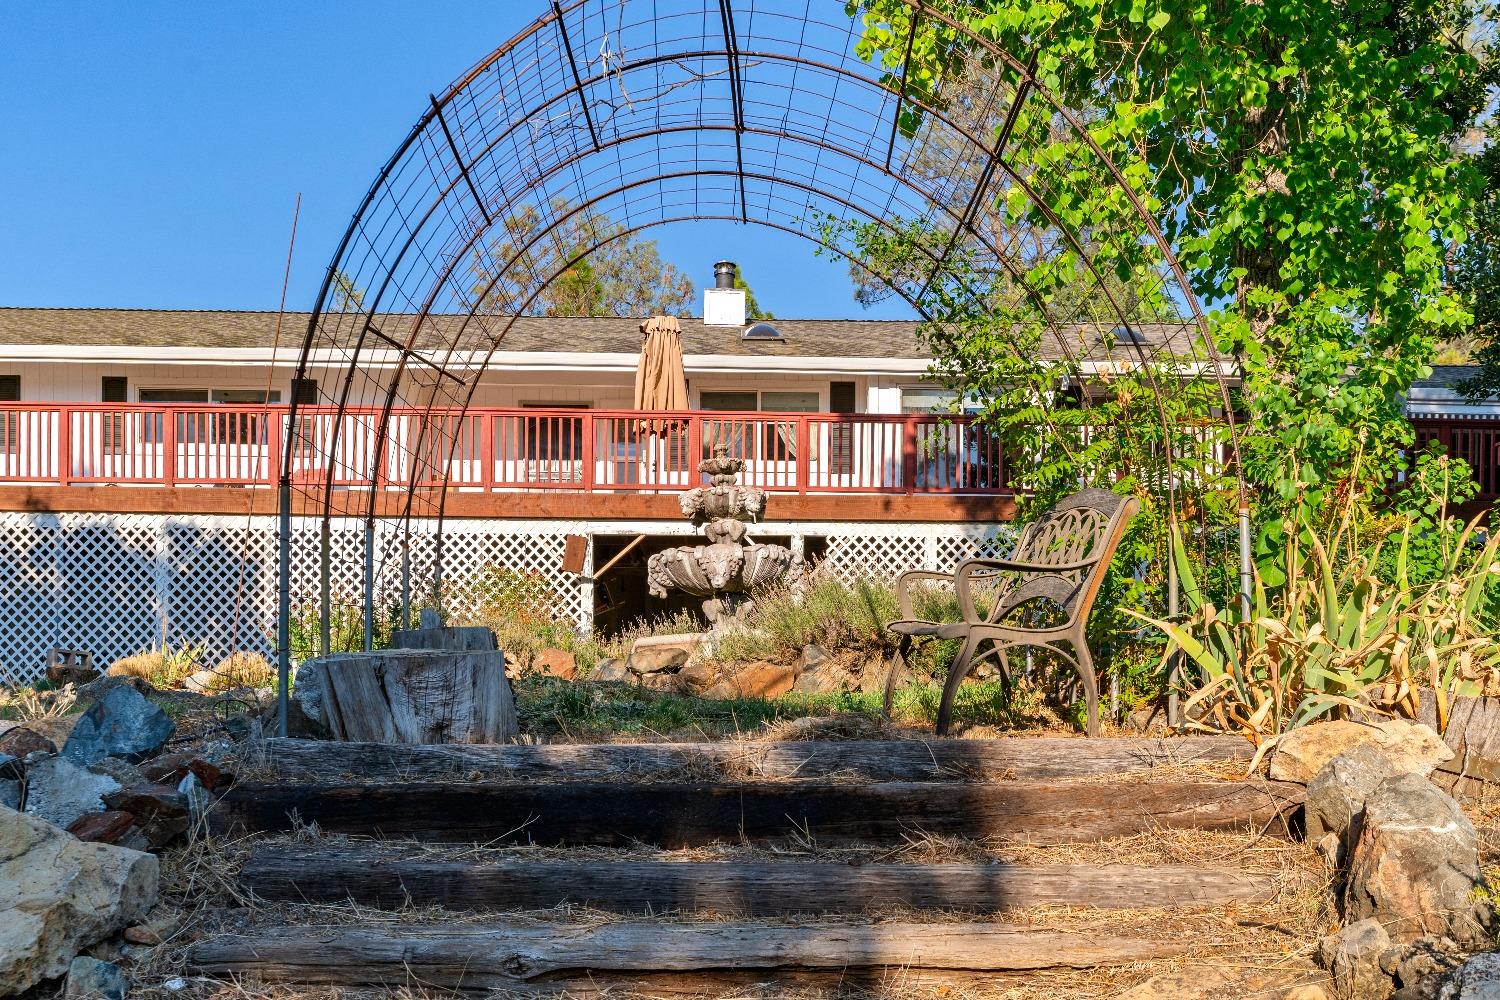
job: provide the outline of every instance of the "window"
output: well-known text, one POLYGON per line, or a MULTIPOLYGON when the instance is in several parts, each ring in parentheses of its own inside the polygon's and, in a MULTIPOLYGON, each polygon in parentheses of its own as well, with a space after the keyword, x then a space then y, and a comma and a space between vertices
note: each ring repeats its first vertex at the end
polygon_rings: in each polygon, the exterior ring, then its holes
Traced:
MULTIPOLYGON (((711 454, 714 446, 722 440, 729 445, 730 454, 739 457, 778 461, 794 460, 796 449, 797 426, 795 422, 760 422, 759 454, 754 456, 753 425, 737 422, 719 422, 709 421, 704 437, 705 452, 711 454)), ((797 391, 705 391, 700 394, 701 409, 721 412, 725 411, 789 413, 816 413, 819 408, 819 392, 801 390, 797 391)))
POLYGON ((237 405, 276 404, 281 402, 281 392, 277 390, 251 389, 234 389, 224 390, 212 390, 211 401, 215 403, 237 405))
MULTIPOLYGON (((0 450, 7 452, 14 452, 18 450, 22 414, 18 411, 0 412, 0 450)), ((0 402, 19 402, 21 398, 20 391, 20 375, 0 375, 0 402)))
POLYGON ((951 412, 955 396, 954 392, 932 387, 903 387, 901 391, 901 412, 908 414, 923 414, 935 412, 951 412))
POLYGON ((123 376, 103 376, 101 380, 101 401, 107 403, 128 403, 128 379, 123 376))

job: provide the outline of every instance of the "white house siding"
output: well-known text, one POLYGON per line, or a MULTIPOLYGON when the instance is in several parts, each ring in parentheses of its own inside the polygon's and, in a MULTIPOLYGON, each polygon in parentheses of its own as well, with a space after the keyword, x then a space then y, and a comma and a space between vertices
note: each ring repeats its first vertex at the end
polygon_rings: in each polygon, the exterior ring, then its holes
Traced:
MULTIPOLYGON (((271 655, 275 628, 277 527, 276 518, 129 514, 61 514, 0 513, 0 683, 24 684, 40 677, 51 648, 87 649, 101 665, 158 644, 199 645, 210 662, 243 648, 271 655)), ((553 585, 559 614, 582 630, 592 625, 592 586, 561 569, 566 535, 696 534, 688 523, 447 520, 443 536, 446 578, 454 584, 450 607, 460 611, 468 599, 464 584, 489 565, 541 572, 553 585)), ((770 521, 756 527, 755 535, 826 539, 825 567, 839 576, 889 578, 907 569, 950 567, 965 557, 995 554, 1009 529, 1005 525, 791 523, 770 521)), ((332 593, 339 604, 358 604, 363 572, 364 526, 357 518, 334 521, 331 546, 332 593)), ((292 599, 294 607, 313 607, 318 597, 318 522, 297 518, 292 530, 292 599)), ((402 555, 400 526, 382 521, 376 533, 377 599, 382 606, 400 599, 402 555)), ((431 524, 416 523, 411 536, 410 562, 415 593, 431 572, 431 524)))

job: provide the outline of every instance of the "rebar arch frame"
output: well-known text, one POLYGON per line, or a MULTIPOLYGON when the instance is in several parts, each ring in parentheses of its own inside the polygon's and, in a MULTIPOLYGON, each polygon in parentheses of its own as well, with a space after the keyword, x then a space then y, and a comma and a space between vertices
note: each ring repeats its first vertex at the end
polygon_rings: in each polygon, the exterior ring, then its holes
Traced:
MULTIPOLYGON (((1044 184, 1014 167, 1007 156, 1012 127, 1025 102, 1034 102, 1091 151, 1104 182, 1119 186, 1162 264, 1160 278, 1184 312, 1205 372, 1218 382, 1235 456, 1239 448, 1224 373, 1203 311, 1159 226, 1080 121, 1036 76, 1035 64, 974 35, 933 0, 903 0, 914 16, 898 72, 870 64, 853 54, 861 26, 837 0, 550 0, 550 8, 436 96, 377 175, 328 266, 302 343, 294 376, 302 386, 314 370, 341 372, 321 393, 334 408, 321 483, 297 480, 304 400, 293 392, 279 479, 278 621, 279 723, 285 734, 290 664, 291 521, 299 506, 320 523, 320 652, 328 653, 330 535, 340 463, 369 461, 372 485, 364 510, 363 623, 369 649, 375 584, 374 541, 390 414, 397 406, 442 413, 403 446, 415 455, 448 448, 428 469, 446 470, 459 441, 444 439, 445 415, 465 412, 506 333, 559 275, 612 241, 675 222, 727 220, 793 233, 863 266, 815 224, 820 216, 895 230, 893 219, 944 218, 948 238, 920 277, 870 273, 930 321, 925 294, 939 280, 979 304, 973 274, 1004 276, 1023 289, 1027 254, 1074 253, 1101 293, 1093 315, 1068 314, 1026 291, 1056 356, 1074 361, 1082 328, 1131 329, 1141 321, 1116 299, 1094 265, 1087 236, 1061 221, 1044 184), (906 73, 918 22, 930 20, 968 39, 977 66, 966 114, 911 92, 906 73), (1018 190, 1051 226, 1021 248, 985 224, 985 207, 1018 190), (355 408, 378 412, 371 455, 340 455, 342 414, 355 408), (908 136, 897 125, 904 107, 920 112, 925 127, 908 136), (374 349, 396 354, 389 370, 365 364, 374 349), (962 246, 968 269, 959 274, 951 257, 962 246)), ((435 523, 433 583, 441 579, 445 488, 420 488, 422 460, 413 459, 401 509, 403 618, 409 609, 411 527, 414 517, 435 523)), ((1247 520, 1244 483, 1235 460, 1243 550, 1247 520)), ((1126 337, 1144 363, 1148 348, 1126 337)))

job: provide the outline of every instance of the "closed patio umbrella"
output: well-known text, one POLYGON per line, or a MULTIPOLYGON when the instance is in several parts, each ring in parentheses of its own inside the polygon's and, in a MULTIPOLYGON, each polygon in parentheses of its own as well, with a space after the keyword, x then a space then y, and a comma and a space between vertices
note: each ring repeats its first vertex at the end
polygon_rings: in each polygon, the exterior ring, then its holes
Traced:
MULTIPOLYGON (((689 408, 679 325, 676 316, 656 315, 641 323, 642 345, 636 373, 634 403, 637 411, 680 411, 689 408)), ((662 448, 657 436, 681 439, 681 429, 671 421, 643 421, 640 426, 643 433, 652 436, 649 445, 641 450, 640 456, 647 481, 662 482, 658 467, 665 459, 669 465, 681 465, 668 457, 674 452, 681 458, 681 448, 662 448)))
POLYGON ((683 360, 679 321, 674 316, 658 315, 645 320, 640 327, 643 335, 635 382, 634 407, 638 410, 661 411, 685 410, 689 407, 683 360))

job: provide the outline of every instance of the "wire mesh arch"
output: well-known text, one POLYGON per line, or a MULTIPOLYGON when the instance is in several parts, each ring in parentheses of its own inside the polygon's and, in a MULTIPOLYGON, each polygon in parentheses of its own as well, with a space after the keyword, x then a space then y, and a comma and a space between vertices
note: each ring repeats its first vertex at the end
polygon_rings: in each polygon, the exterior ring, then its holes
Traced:
MULTIPOLYGON (((1034 344, 1015 348, 1075 370, 1143 370, 1164 426, 1171 418, 1161 400, 1188 378, 1210 383, 1228 427, 1227 459, 1243 520, 1244 503, 1225 362, 1215 350, 1207 320, 1166 238, 1122 170, 1087 133, 1086 110, 1066 107, 1039 78, 1028 53, 1009 53, 965 30, 949 3, 907 0, 909 33, 885 58, 865 58, 856 50, 865 24, 839 0, 554 0, 538 18, 429 100, 411 131, 376 176, 329 264, 297 361, 298 385, 319 374, 317 400, 294 394, 281 468, 281 514, 321 517, 364 517, 369 538, 378 519, 437 524, 435 588, 441 576, 441 532, 451 463, 462 446, 455 428, 510 331, 560 275, 610 243, 666 225, 708 220, 740 222, 804 237, 911 305, 931 329, 951 322, 955 311, 993 312, 997 285, 1037 328, 1034 344), (1017 143, 1036 141, 1037 129, 1074 138, 1091 181, 1119 191, 1127 223, 1069 219, 1069 175, 1016 162, 1017 143), (966 41, 948 90, 928 93, 909 85, 906 71, 918 26, 937 27, 966 41), (896 236, 919 221, 931 234, 898 269, 868 261, 848 235, 861 229, 896 236), (1091 293, 1062 298, 1028 281, 1039 266, 1060 261, 1076 269, 1091 293), (1111 243, 1149 251, 1150 269, 1133 273, 1129 303, 1108 271, 1111 243), (423 414, 415 434, 391 428, 396 409, 423 414), (1171 357, 1169 375, 1157 377, 1155 361, 1171 357), (1029 224, 1003 207, 1024 204, 1029 224)), ((1182 480, 1168 446, 1161 486, 1174 517, 1182 480)), ((364 567, 367 640, 377 567, 369 544, 364 567)), ((283 586, 279 643, 284 671, 289 657, 287 589, 283 586)), ((326 635, 331 599, 325 584, 320 617, 326 635)), ((282 531, 281 561, 288 565, 289 532, 282 531)))

